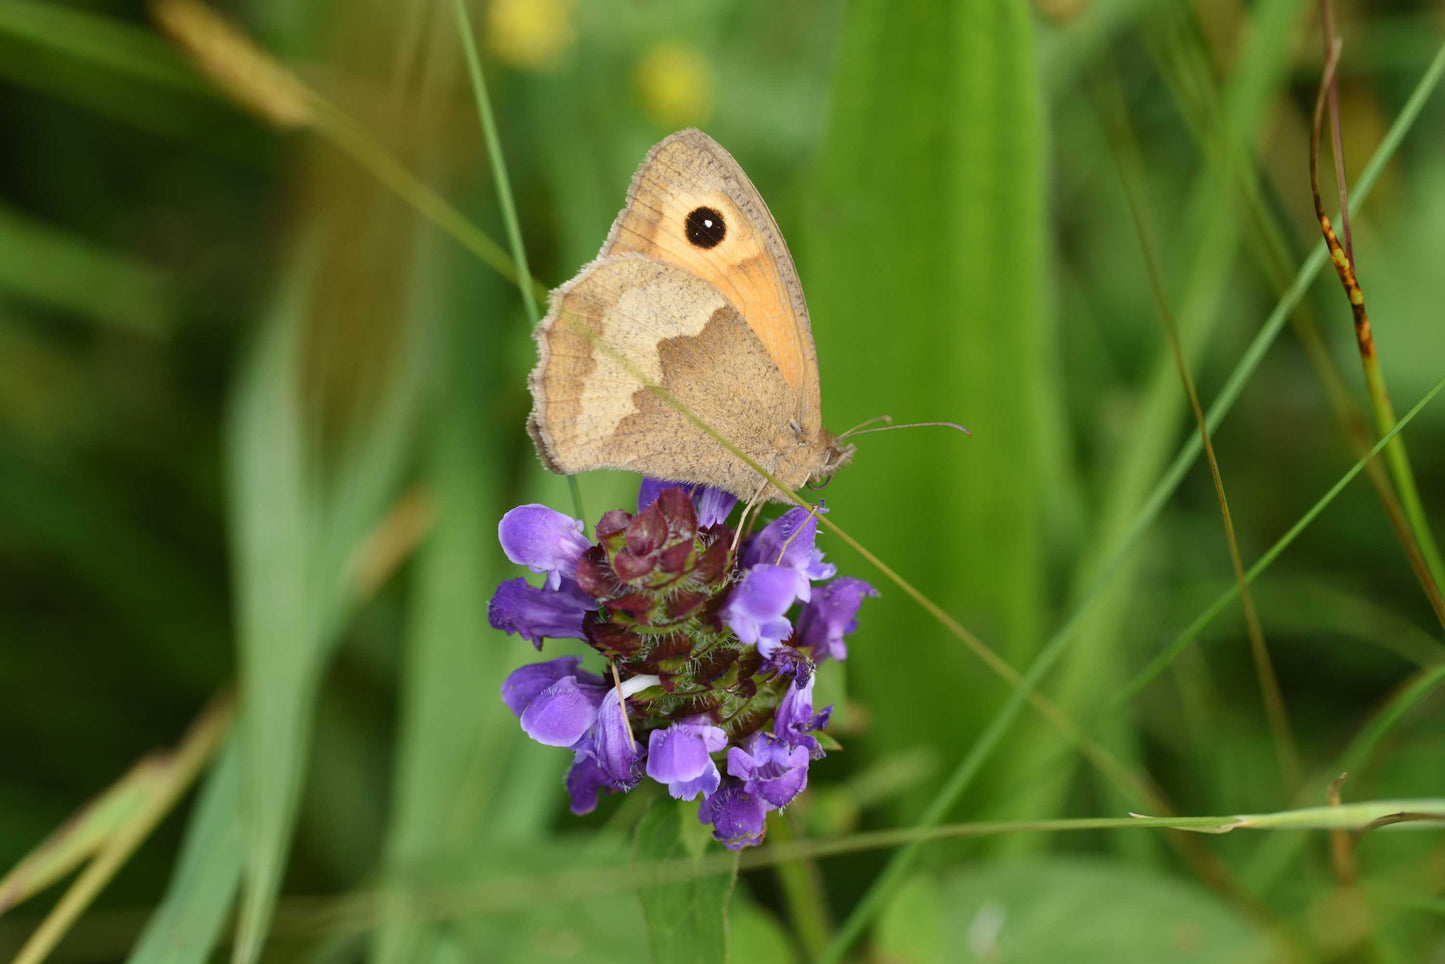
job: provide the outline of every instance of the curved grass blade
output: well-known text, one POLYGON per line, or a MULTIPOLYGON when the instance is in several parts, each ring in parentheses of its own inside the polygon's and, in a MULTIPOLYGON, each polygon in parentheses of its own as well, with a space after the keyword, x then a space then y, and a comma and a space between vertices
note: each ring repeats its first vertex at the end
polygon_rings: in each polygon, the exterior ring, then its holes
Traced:
POLYGON ((1115 159, 1130 215, 1140 246, 1155 307, 1196 424, 1218 502, 1235 581, 1242 604, 1248 638, 1267 717, 1275 745, 1277 759, 1286 787, 1297 788, 1302 778, 1302 763, 1255 602, 1249 587, 1221 471, 1169 302, 1153 232, 1142 193, 1142 170, 1137 139, 1111 62, 1097 83, 1097 101, 1107 129, 1111 132, 1107 140, 1115 159))
MULTIPOLYGON (((1185 249, 1179 260, 1188 267, 1176 300, 1177 329, 1185 358, 1202 359, 1216 333, 1241 235, 1235 202, 1237 171, 1267 111, 1284 88, 1300 3, 1296 0, 1268 0, 1252 7, 1215 130, 1220 149, 1206 154, 1205 165, 1192 186, 1175 230, 1185 249)), ((1117 647, 1128 623, 1140 568, 1137 559, 1118 555, 1145 498, 1176 442, 1183 399, 1175 364, 1167 347, 1161 345, 1137 404, 1137 415, 1126 430, 1129 442, 1105 484, 1099 524, 1073 571, 1074 599, 1087 598, 1089 613, 1078 623, 1078 632, 1054 685, 1055 698, 1069 715, 1081 716, 1112 692, 1125 671, 1117 647), (1108 570, 1112 577, 1101 585, 1096 574, 1108 570)), ((1018 805, 1025 816, 1055 813, 1070 785, 1067 767, 1062 775, 1018 805)), ((1027 772, 1050 753, 1055 736, 1040 732, 1028 739, 1024 752, 1011 754, 1006 766, 1027 772)), ((1134 734, 1116 734, 1117 749, 1127 757, 1139 753, 1134 734)), ((1197 431, 1189 435, 1196 452, 1202 449, 1197 431)))
POLYGON ((234 701, 226 694, 213 700, 192 725, 174 752, 158 765, 153 791, 128 819, 115 830, 96 851, 94 858, 50 911, 13 960, 12 964, 37 964, 48 956, 74 923, 179 800, 214 753, 230 727, 234 716, 234 701))
POLYGON ((221 752, 199 795, 166 896, 151 918, 127 960, 127 964, 197 964, 206 960, 221 934, 241 880, 243 847, 240 795, 241 754, 238 740, 232 735, 221 752))
MULTIPOLYGON (((1251 582, 1271 564, 1366 466, 1445 386, 1445 379, 1441 379, 1403 418, 1399 419, 1388 433, 1359 460, 1268 550, 1247 570, 1245 582, 1251 582)), ((1110 703, 1111 708, 1118 708, 1130 702, 1178 656, 1219 613, 1238 597, 1239 590, 1237 583, 1222 594, 1202 612, 1142 670, 1121 687, 1110 703)))

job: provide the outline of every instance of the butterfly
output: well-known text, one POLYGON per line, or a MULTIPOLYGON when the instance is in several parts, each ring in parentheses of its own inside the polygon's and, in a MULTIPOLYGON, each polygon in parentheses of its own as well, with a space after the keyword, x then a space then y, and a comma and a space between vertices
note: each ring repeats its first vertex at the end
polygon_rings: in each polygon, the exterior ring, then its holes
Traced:
POLYGON ((791 255, 765 202, 735 159, 704 132, 690 128, 671 135, 652 148, 633 179, 626 200, 597 257, 551 295, 548 312, 534 331, 540 358, 528 381, 534 404, 527 426, 541 460, 551 471, 566 475, 601 468, 629 470, 668 481, 712 486, 752 502, 791 500, 698 423, 703 422, 789 488, 826 481, 855 451, 822 426, 818 361, 802 288, 791 255))

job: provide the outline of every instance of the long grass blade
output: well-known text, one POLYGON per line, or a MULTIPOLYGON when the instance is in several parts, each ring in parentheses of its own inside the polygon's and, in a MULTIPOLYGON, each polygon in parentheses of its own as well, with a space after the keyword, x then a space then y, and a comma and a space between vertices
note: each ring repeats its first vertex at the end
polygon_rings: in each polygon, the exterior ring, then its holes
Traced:
MULTIPOLYGON (((1352 312, 1357 345, 1379 432, 1387 432, 1396 419, 1380 363, 1362 288, 1358 280, 1353 255, 1338 240, 1323 205, 1318 179, 1318 156, 1325 105, 1334 89, 1334 76, 1340 56, 1340 42, 1336 39, 1327 58, 1312 118, 1309 170, 1312 199, 1321 230, 1352 312)), ((1396 439, 1387 451, 1387 458, 1405 514, 1409 518, 1415 538, 1429 566, 1438 599, 1445 580, 1445 568, 1425 514, 1403 439, 1396 439)), ((1340 212, 1342 224, 1347 223, 1347 208, 1340 212)))
MULTIPOLYGON (((1251 583, 1288 547, 1391 440, 1445 387, 1443 378, 1394 425, 1390 431, 1363 457, 1359 460, 1247 570, 1245 581, 1251 583)), ((1119 707, 1129 703, 1166 668, 1170 665, 1213 619, 1238 597, 1240 589, 1237 584, 1224 592, 1175 637, 1153 660, 1120 688, 1111 701, 1111 707, 1119 707)))
POLYGON ((124 865, 191 785, 216 750, 231 724, 234 714, 233 700, 228 694, 217 698, 192 725, 164 767, 164 775, 157 779, 155 790, 144 803, 97 851, 94 858, 52 909, 15 957, 12 964, 37 964, 47 957, 80 916, 124 865))
POLYGON ((1097 96, 1123 189, 1144 261, 1152 297, 1195 421, 1218 501, 1235 580, 1241 599, 1250 646, 1281 773, 1288 788, 1298 788, 1303 773, 1298 749, 1252 593, 1248 583, 1222 475, 1196 389, 1169 304, 1152 228, 1141 191, 1142 175, 1138 144, 1111 64, 1097 82, 1097 96))
MULTIPOLYGON (((484 74, 467 13, 465 0, 454 0, 453 5, 480 122, 484 135, 499 203, 517 277, 531 279, 531 274, 507 167, 484 74)), ((528 322, 535 326, 541 319, 534 284, 521 283, 519 288, 528 322)), ((579 484, 575 476, 569 474, 567 481, 575 518, 586 520, 579 484)))
POLYGON ((243 852, 242 823, 240 809, 241 755, 239 741, 232 736, 220 753, 199 795, 167 893, 127 959, 128 964, 201 964, 207 960, 221 934, 241 881, 243 852))

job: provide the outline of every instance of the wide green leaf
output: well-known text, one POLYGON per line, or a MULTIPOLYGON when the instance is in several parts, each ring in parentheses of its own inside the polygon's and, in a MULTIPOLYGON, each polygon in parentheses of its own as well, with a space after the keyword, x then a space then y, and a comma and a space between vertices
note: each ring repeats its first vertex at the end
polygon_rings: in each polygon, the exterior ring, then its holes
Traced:
MULTIPOLYGON (((820 150, 801 258, 819 348, 827 421, 837 429, 883 412, 903 421, 952 418, 970 427, 973 439, 938 429, 865 436, 855 463, 839 474, 827 495, 837 522, 1004 654, 1020 657, 1037 645, 1043 617, 1040 479, 1056 439, 1051 429, 1058 404, 1048 376, 1043 336, 1047 281, 1044 269, 1044 120, 1034 57, 1034 33, 1026 3, 867 0, 849 5, 840 44, 830 126, 820 150)), ((933 745, 947 758, 958 757, 999 691, 976 683, 981 667, 915 605, 885 585, 883 598, 865 609, 848 665, 858 696, 876 706, 947 707, 947 712, 877 712, 871 735, 879 747, 933 745)), ((843 572, 862 568, 841 552, 843 572)))
POLYGON ((1092 858, 1058 857, 977 867, 938 878, 918 877, 901 891, 880 922, 878 945, 883 956, 899 963, 1008 961, 1012 964, 1107 964, 1156 964, 1162 960, 1184 964, 1228 964, 1269 958, 1258 956, 1265 948, 1256 932, 1202 886, 1143 868, 1092 858))
MULTIPOLYGON (((660 964, 724 964, 728 959, 728 902, 735 880, 735 869, 725 873, 680 880, 666 879, 639 891, 655 959, 660 964)), ((690 809, 673 800, 656 800, 636 829, 635 859, 645 866, 647 862, 695 859, 718 847, 710 842, 708 829, 694 819, 684 820, 684 813, 690 809)))

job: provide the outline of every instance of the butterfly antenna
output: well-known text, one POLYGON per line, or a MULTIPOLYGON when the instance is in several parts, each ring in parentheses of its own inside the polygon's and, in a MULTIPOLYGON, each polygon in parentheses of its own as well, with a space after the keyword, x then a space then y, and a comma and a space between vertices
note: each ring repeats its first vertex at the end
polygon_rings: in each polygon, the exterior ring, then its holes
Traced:
POLYGON ((872 417, 847 430, 837 437, 840 439, 845 438, 874 423, 880 421, 890 425, 892 424, 892 416, 884 414, 872 417))
POLYGON ((955 429, 971 437, 971 432, 965 427, 956 423, 941 421, 930 421, 932 422, 911 423, 896 425, 891 424, 874 428, 855 428, 843 434, 839 439, 853 435, 858 435, 891 430, 925 427, 943 427, 955 429))

